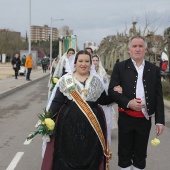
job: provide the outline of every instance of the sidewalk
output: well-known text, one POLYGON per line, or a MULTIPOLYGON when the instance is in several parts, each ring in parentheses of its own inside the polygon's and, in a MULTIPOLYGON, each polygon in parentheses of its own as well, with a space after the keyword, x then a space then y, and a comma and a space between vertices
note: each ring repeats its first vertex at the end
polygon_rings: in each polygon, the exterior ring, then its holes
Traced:
MULTIPOLYGON (((31 73, 30 77, 32 81, 26 81, 26 77, 24 76, 18 76, 18 79, 15 79, 14 75, 10 75, 12 74, 10 73, 6 74, 6 76, 3 75, 1 71, 0 74, 0 99, 24 87, 29 85, 30 83, 34 83, 34 82, 39 80, 45 77, 48 77, 49 75, 49 71, 48 69, 46 73, 43 73, 42 69, 35 69, 37 70, 32 70, 31 73)), ((13 74, 15 73, 13 72, 11 73, 13 74)), ((1 68, 2 70, 2 67, 1 68)))

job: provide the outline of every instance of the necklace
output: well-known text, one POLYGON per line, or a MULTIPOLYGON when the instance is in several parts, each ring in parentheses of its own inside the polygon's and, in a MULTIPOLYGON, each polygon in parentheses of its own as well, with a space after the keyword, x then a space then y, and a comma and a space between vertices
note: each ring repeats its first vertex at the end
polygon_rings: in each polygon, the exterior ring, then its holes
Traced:
POLYGON ((84 83, 88 78, 90 74, 89 74, 85 76, 81 76, 80 74, 80 76, 75 73, 74 72, 74 76, 79 82, 84 83))
POLYGON ((87 74, 89 75, 84 77, 80 75, 80 78, 79 75, 78 76, 75 72, 74 74, 74 76, 84 87, 85 88, 81 90, 81 94, 82 93, 85 95, 83 96, 87 96, 88 89, 85 89, 86 81, 89 77, 90 74, 87 74))

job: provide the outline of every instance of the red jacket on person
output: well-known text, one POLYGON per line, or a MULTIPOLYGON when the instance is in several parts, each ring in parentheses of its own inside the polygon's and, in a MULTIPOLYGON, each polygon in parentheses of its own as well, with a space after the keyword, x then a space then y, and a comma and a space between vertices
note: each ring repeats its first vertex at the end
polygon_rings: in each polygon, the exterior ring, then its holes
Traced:
POLYGON ((165 61, 163 61, 162 64, 161 69, 164 71, 167 69, 168 63, 165 61))

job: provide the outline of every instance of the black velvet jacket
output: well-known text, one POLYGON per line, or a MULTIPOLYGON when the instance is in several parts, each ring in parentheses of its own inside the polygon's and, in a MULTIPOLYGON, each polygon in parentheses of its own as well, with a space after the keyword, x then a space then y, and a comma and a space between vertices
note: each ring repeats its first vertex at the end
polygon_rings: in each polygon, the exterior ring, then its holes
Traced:
MULTIPOLYGON (((112 74, 110 83, 109 88, 109 94, 112 99, 118 104, 118 106, 124 109, 127 109, 127 106, 130 100, 136 98, 136 86, 138 74, 133 63, 131 59, 126 60, 115 64, 112 74), (116 92, 112 89, 119 84, 123 89, 123 93, 121 94, 117 92, 116 92)), ((155 123, 165 124, 164 115, 164 107, 162 89, 160 70, 158 67, 151 63, 147 61, 145 61, 145 63, 143 75, 143 84, 144 88, 147 111, 149 116, 153 114, 155 114, 155 123)))

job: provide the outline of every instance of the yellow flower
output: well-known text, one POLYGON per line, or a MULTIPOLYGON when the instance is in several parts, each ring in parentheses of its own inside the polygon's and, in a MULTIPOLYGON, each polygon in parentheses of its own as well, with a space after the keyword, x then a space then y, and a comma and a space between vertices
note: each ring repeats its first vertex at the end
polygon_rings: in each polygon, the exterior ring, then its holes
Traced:
POLYGON ((48 129, 49 130, 53 130, 55 126, 55 125, 54 121, 50 118, 46 118, 44 121, 44 122, 46 125, 48 129))
POLYGON ((56 84, 58 80, 58 78, 54 77, 53 80, 54 83, 56 84))
POLYGON ((151 144, 154 146, 156 146, 160 144, 160 140, 157 138, 153 138, 155 139, 151 140, 151 144))

